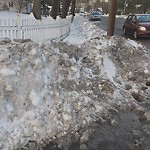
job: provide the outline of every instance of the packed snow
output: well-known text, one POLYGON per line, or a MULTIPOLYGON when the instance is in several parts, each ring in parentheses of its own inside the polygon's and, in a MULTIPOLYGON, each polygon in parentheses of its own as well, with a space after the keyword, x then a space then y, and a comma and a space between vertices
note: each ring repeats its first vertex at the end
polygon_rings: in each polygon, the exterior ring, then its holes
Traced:
MULTIPOLYGON (((97 27, 94 22, 90 22, 82 16, 76 15, 72 24, 69 36, 61 41, 57 40, 35 43, 31 41, 29 42, 10 41, 9 39, 2 39, 0 43, 0 116, 0 150, 30 149, 32 150, 38 147, 43 147, 53 140, 59 140, 59 147, 64 147, 64 138, 69 132, 77 136, 79 128, 84 127, 97 120, 103 120, 102 116, 108 113, 109 110, 118 108, 123 109, 127 107, 134 107, 137 111, 145 109, 137 103, 141 100, 146 102, 150 100, 150 53, 144 45, 139 44, 132 40, 114 36, 112 37, 108 37, 105 31, 97 27), (36 144, 32 146, 31 141, 34 141, 36 144)), ((143 114, 149 121, 150 119, 149 110, 143 114)), ((85 140, 87 136, 86 134, 81 137, 85 140)), ((112 124, 116 121, 112 120, 112 124)))

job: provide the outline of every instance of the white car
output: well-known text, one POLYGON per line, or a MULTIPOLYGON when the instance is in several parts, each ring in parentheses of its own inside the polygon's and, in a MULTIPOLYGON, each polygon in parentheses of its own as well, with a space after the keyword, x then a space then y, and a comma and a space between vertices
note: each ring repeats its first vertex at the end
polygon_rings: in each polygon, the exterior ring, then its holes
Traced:
POLYGON ((101 16, 102 14, 100 12, 96 11, 92 11, 89 16, 89 20, 92 20, 90 21, 95 20, 101 20, 101 16))

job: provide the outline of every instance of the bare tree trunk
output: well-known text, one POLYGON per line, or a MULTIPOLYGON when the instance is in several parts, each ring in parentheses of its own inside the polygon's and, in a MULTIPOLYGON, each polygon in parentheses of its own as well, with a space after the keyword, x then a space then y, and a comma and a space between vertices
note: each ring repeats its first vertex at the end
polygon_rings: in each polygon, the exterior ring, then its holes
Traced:
POLYGON ((41 6, 42 5, 43 6, 42 15, 46 15, 46 5, 45 0, 42 0, 41 6))
POLYGON ((53 19, 56 19, 58 14, 60 2, 60 0, 52 0, 52 6, 51 15, 53 19))
POLYGON ((37 19, 41 19, 41 0, 34 0, 33 7, 33 13, 35 18, 37 19))
POLYGON ((66 18, 68 10, 67 9, 67 0, 62 0, 62 13, 61 18, 66 18))
POLYGON ((68 13, 70 5, 72 0, 67 0, 67 6, 66 7, 67 11, 66 9, 67 12, 65 13, 68 13))
POLYGON ((69 8, 71 1, 72 0, 62 0, 62 14, 61 18, 66 18, 66 17, 68 13, 69 8))
POLYGON ((66 18, 66 0, 62 0, 62 13, 61 18, 66 18))
POLYGON ((75 16, 75 12, 76 0, 72 0, 72 2, 71 13, 74 17, 75 16))

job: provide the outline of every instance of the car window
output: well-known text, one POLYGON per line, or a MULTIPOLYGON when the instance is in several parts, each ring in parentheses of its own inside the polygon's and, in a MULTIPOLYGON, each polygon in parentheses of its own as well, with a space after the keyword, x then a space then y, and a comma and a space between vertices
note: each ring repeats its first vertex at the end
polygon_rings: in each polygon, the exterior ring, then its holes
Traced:
POLYGON ((132 15, 128 16, 126 20, 129 21, 131 21, 132 20, 132 16, 130 16, 132 15))
POLYGON ((139 22, 150 22, 150 15, 141 15, 137 16, 138 23, 139 22))
POLYGON ((147 21, 150 22, 150 15, 147 15, 147 21))
POLYGON ((136 16, 132 16, 132 17, 131 21, 134 22, 136 22, 137 21, 136 16))
POLYGON ((95 15, 99 15, 101 14, 97 12, 93 12, 90 14, 95 15))

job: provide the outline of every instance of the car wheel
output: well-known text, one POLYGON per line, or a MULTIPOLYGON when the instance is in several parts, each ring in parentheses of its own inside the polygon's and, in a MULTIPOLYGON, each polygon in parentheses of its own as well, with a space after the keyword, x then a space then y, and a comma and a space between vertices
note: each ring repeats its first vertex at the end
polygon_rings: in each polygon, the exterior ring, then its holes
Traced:
POLYGON ((123 29, 123 34, 126 35, 127 35, 127 33, 125 27, 123 29))
POLYGON ((138 38, 138 35, 137 31, 134 31, 133 38, 136 39, 138 38))

